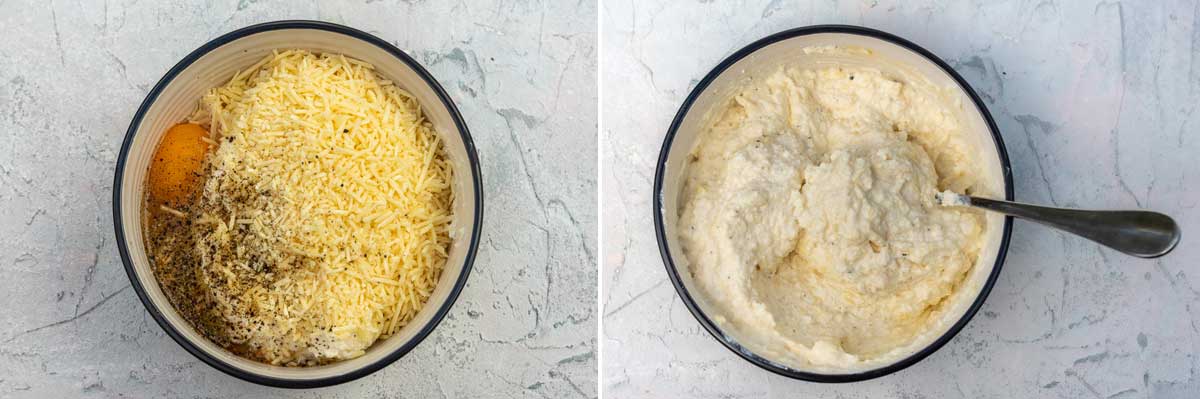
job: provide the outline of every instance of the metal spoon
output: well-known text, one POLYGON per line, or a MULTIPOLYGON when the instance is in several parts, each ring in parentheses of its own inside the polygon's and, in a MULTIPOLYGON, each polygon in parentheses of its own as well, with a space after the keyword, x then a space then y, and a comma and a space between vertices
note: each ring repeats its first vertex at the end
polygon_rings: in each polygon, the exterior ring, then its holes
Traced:
POLYGON ((1069 232, 1130 255, 1145 258, 1155 258, 1169 253, 1176 245, 1180 239, 1181 232, 1175 221, 1168 216, 1161 213, 1145 211, 1111 211, 1067 209, 1046 207, 963 195, 947 191, 935 194, 937 202, 944 206, 970 206, 1002 213, 1035 222, 1069 232))

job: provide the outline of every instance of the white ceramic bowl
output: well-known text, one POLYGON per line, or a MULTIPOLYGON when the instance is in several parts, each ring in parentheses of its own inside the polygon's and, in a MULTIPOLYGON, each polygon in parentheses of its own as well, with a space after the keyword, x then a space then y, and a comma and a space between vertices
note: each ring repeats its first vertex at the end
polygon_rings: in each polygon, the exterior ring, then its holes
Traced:
POLYGON ((114 181, 113 211, 118 248, 133 287, 151 315, 174 340, 204 362, 226 373, 252 382, 280 387, 303 388, 338 384, 370 374, 403 356, 427 336, 446 314, 465 284, 472 265, 479 238, 483 211, 481 177, 476 152, 467 128, 451 99, 431 75, 413 59, 392 45, 370 34, 340 25, 313 21, 278 21, 246 27, 216 38, 188 55, 170 70, 149 93, 132 120, 118 158, 114 181), (169 127, 184 120, 194 109, 203 93, 211 88, 225 84, 232 75, 267 56, 272 50, 294 48, 343 54, 372 64, 379 73, 414 95, 419 101, 426 116, 434 125, 454 166, 455 199, 449 256, 437 286, 427 303, 411 322, 392 337, 377 342, 361 357, 316 367, 294 368, 273 366, 240 357, 220 347, 201 335, 175 311, 158 284, 147 259, 142 232, 142 205, 148 166, 155 148, 169 127))
POLYGON ((742 334, 734 329, 714 322, 709 312, 716 312, 696 286, 678 240, 677 225, 680 196, 687 174, 688 156, 709 121, 707 116, 727 102, 745 80, 773 72, 784 65, 844 65, 865 62, 864 66, 885 70, 888 66, 866 60, 847 59, 821 54, 806 54, 804 48, 827 46, 868 48, 879 59, 895 62, 941 86, 961 88, 960 106, 969 142, 980 156, 984 179, 991 192, 986 194, 1013 200, 1013 193, 1009 161, 999 132, 983 104, 967 83, 939 58, 909 41, 884 32, 855 26, 825 25, 800 28, 781 32, 755 42, 728 57, 700 81, 684 102, 670 127, 661 150, 654 186, 653 212, 660 250, 670 278, 683 301, 701 324, 719 341, 739 356, 765 369, 788 377, 819 382, 845 382, 869 379, 895 372, 919 361, 945 344, 966 324, 982 305, 997 277, 1004 259, 1011 230, 1011 219, 992 213, 987 215, 986 243, 979 259, 965 283, 955 295, 965 296, 964 300, 950 301, 960 306, 947 313, 961 315, 934 327, 926 342, 918 342, 912 354, 895 362, 868 369, 832 372, 803 369, 777 360, 757 345, 738 339, 742 334))

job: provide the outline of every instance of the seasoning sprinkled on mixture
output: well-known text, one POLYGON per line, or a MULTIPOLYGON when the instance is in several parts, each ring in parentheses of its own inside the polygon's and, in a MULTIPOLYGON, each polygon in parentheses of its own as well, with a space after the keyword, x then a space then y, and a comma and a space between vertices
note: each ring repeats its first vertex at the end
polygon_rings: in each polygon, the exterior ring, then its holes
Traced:
MULTIPOLYGON (((338 55, 292 50, 272 54, 206 94, 189 124, 209 131, 195 138, 205 143, 190 179, 158 179, 177 189, 157 188, 156 168, 179 172, 179 167, 158 162, 151 165, 145 238, 156 277, 174 306, 202 334, 237 354, 271 364, 294 366, 316 365, 361 356, 375 341, 396 333, 420 311, 436 286, 447 256, 453 199, 451 167, 439 138, 414 97, 377 75, 370 64, 338 55)), ((196 153, 164 149, 194 147, 177 144, 169 133, 155 155, 165 161, 196 153)))

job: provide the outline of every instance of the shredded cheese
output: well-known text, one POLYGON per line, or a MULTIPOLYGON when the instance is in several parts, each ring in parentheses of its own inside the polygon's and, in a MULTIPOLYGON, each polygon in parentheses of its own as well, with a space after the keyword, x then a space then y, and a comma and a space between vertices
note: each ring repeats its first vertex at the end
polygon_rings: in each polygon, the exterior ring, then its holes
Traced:
POLYGON ((208 294, 227 325, 226 339, 254 358, 273 364, 308 365, 360 356, 375 341, 395 333, 417 314, 435 288, 451 242, 448 233, 453 197, 450 184, 453 173, 438 137, 411 95, 375 74, 372 65, 338 55, 292 50, 274 53, 247 70, 239 72, 224 86, 209 90, 189 120, 207 125, 218 147, 208 158, 207 178, 194 225, 200 262, 199 280, 210 287, 208 294))
POLYGON ((170 207, 164 204, 160 204, 160 209, 177 217, 183 218, 187 216, 187 214, 183 212, 170 207))

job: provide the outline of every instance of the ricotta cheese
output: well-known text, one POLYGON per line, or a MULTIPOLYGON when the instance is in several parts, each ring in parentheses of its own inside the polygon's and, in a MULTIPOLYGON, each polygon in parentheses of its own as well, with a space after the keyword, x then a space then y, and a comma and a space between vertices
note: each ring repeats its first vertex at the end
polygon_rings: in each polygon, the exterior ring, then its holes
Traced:
POLYGON ((920 79, 863 67, 825 66, 816 68, 785 67, 763 79, 751 80, 716 113, 691 154, 680 210, 679 235, 694 280, 717 313, 713 319, 745 336, 745 344, 777 361, 805 369, 846 370, 893 362, 916 351, 933 338, 927 333, 939 324, 980 254, 987 220, 976 210, 938 206, 933 195, 941 190, 974 190, 979 174, 957 113, 958 105, 949 91, 920 79))

